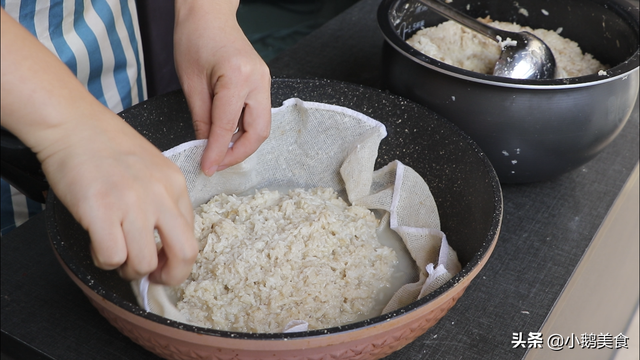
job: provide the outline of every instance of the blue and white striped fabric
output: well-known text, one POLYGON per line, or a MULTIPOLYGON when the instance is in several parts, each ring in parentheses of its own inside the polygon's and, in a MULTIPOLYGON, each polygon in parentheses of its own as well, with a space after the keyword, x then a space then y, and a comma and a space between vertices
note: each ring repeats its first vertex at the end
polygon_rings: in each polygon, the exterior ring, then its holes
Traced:
MULTIPOLYGON (((71 70, 85 87, 102 103, 113 111, 118 112, 146 99, 146 87, 142 49, 135 0, 0 0, 1 5, 10 16, 17 20, 28 30, 46 47, 60 58, 71 70)), ((42 209, 42 205, 26 198, 2 180, 1 192, 2 210, 2 235, 14 228, 42 209)))

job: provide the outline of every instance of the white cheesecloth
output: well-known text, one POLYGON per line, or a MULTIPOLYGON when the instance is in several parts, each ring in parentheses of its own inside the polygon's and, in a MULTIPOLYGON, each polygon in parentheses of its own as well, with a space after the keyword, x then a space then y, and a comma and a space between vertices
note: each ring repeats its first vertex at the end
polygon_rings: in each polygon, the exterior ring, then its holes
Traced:
MULTIPOLYGON (((355 111, 339 106, 289 99, 281 107, 272 109, 272 124, 270 136, 254 154, 241 163, 208 177, 200 171, 200 160, 207 140, 189 141, 163 153, 179 166, 185 176, 188 190, 194 209, 218 194, 241 194, 253 189, 272 188, 302 188, 331 187, 352 204, 389 212, 389 227, 398 233, 419 270, 419 281, 401 286, 381 312, 386 313, 406 305, 428 294, 453 277, 461 268, 456 253, 447 243, 445 234, 441 232, 437 206, 427 184, 418 173, 396 160, 382 168, 374 171, 380 141, 387 135, 383 124, 355 111)), ((171 299, 163 286, 151 283, 144 279, 131 283, 140 305, 147 310, 171 319, 187 323, 188 319, 177 309, 175 299, 171 299)), ((293 319, 282 331, 307 331, 305 322, 293 319)))

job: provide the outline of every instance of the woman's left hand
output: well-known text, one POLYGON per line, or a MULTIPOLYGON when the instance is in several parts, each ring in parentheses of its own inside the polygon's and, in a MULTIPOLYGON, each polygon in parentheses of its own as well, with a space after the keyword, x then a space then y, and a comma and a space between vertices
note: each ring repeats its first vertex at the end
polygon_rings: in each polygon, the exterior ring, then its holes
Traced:
POLYGON ((176 18, 174 39, 175 61, 178 75, 192 115, 196 138, 209 140, 201 161, 201 168, 206 175, 210 176, 217 171, 239 163, 255 152, 269 135, 271 120, 270 86, 271 80, 268 67, 255 50, 244 34, 237 22, 236 15, 239 0, 176 0, 176 18), (233 141, 233 147, 228 145, 233 141))

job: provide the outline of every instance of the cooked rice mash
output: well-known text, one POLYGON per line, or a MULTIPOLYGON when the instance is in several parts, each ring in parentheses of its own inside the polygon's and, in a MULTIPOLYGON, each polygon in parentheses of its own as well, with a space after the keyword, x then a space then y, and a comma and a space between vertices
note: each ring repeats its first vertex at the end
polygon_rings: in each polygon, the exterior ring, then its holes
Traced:
MULTIPOLYGON (((425 54, 448 64, 468 70, 491 75, 501 52, 500 44, 453 21, 447 21, 436 26, 420 30, 407 41, 410 45, 425 54)), ((557 70, 556 78, 569 78, 593 74, 608 68, 595 59, 591 54, 582 52, 577 43, 561 36, 555 31, 525 27, 513 23, 492 21, 488 17, 480 20, 494 27, 509 31, 528 31, 543 40, 550 48, 555 57, 557 70)))
POLYGON ((351 322, 372 309, 379 289, 387 286, 397 259, 393 250, 380 244, 376 235, 378 221, 370 210, 359 206, 350 206, 330 188, 317 188, 308 191, 297 188, 282 196, 278 191, 261 190, 250 196, 218 195, 195 210, 195 233, 199 243, 200 251, 191 275, 177 290, 179 300, 177 307, 192 323, 221 330, 248 332, 282 332, 286 324, 293 320, 308 321, 310 330, 331 327, 351 322))

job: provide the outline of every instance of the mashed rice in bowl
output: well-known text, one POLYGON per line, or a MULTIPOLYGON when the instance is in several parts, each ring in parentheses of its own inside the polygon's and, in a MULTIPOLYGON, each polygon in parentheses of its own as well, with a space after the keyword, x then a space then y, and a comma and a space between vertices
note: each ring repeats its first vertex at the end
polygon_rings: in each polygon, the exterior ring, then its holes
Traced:
POLYGON ((175 290, 179 300, 176 308, 192 323, 221 330, 245 332, 281 332, 291 320, 307 321, 310 330, 331 327, 355 321, 373 310, 381 289, 388 287, 397 258, 393 249, 380 244, 375 233, 379 222, 369 209, 359 206, 350 206, 331 188, 317 188, 312 190, 294 189, 283 195, 279 191, 260 190, 249 196, 218 195, 195 210, 195 232, 201 249, 190 277, 175 290))
MULTIPOLYGON (((467 70, 485 74, 491 74, 501 52, 500 44, 453 21, 447 21, 436 26, 422 29, 417 32, 406 42, 424 54, 451 65, 467 70)), ((609 68, 601 63, 588 53, 583 53, 576 42, 560 36, 561 29, 554 31, 542 29, 535 29, 506 22, 493 21, 488 17, 479 20, 499 29, 515 32, 527 31, 535 35, 548 45, 555 57, 557 70, 555 78, 568 78, 594 74, 609 68)))

